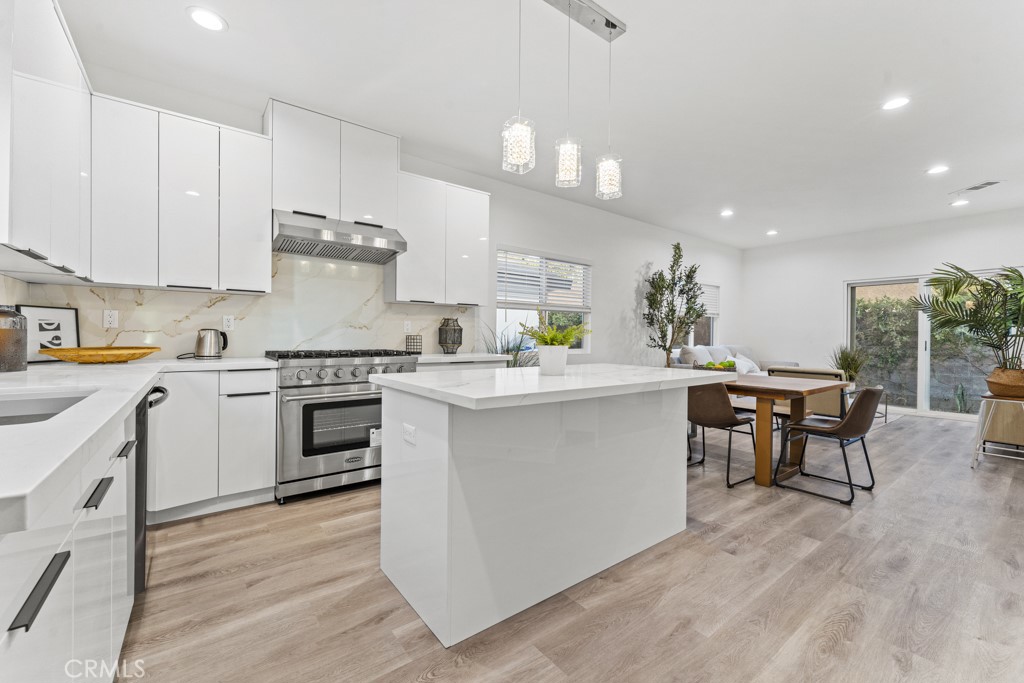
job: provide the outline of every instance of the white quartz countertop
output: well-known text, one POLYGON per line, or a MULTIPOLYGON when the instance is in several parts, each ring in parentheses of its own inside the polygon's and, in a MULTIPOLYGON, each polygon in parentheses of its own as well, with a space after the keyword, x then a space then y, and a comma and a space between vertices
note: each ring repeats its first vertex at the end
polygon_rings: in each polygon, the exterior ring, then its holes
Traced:
POLYGON ((502 361, 507 361, 513 357, 509 355, 484 353, 469 353, 445 354, 422 354, 417 356, 417 364, 441 364, 502 361))
POLYGON ((53 493, 62 489, 75 476, 81 454, 105 427, 127 419, 139 401, 149 392, 162 372, 276 369, 277 362, 264 358, 228 358, 215 361, 141 360, 123 364, 81 365, 61 362, 31 364, 26 372, 0 373, 0 401, 14 396, 83 393, 91 392, 87 397, 51 418, 42 422, 0 426, 0 534, 27 528, 45 509, 53 493))
POLYGON ((474 410, 541 404, 671 389, 736 380, 737 374, 724 372, 609 364, 568 365, 564 376, 540 375, 538 367, 462 370, 437 373, 374 375, 369 380, 377 385, 406 392, 474 410))

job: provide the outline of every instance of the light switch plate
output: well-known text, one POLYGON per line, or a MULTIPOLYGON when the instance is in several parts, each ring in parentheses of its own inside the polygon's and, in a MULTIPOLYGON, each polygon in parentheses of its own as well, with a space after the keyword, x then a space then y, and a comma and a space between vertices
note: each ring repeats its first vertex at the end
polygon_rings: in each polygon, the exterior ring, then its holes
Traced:
POLYGON ((416 445, 416 428, 411 425, 403 423, 403 440, 407 443, 411 445, 416 445))
POLYGON ((103 325, 104 329, 111 329, 119 327, 119 318, 118 311, 108 309, 103 311, 103 325))
POLYGON ((406 320, 404 323, 404 332, 407 334, 411 333, 412 329, 411 325, 411 321, 406 320))
POLYGON ((231 315, 224 315, 222 321, 222 329, 225 331, 234 331, 235 327, 235 317, 231 315))

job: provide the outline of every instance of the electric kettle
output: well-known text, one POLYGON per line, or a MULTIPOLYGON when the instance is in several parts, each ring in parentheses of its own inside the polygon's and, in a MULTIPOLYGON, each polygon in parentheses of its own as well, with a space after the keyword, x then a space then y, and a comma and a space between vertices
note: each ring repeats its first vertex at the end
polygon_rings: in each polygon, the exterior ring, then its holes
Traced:
POLYGON ((199 329, 197 338, 194 357, 199 360, 210 359, 220 359, 222 356, 222 351, 228 347, 228 336, 222 331, 214 329, 199 329))

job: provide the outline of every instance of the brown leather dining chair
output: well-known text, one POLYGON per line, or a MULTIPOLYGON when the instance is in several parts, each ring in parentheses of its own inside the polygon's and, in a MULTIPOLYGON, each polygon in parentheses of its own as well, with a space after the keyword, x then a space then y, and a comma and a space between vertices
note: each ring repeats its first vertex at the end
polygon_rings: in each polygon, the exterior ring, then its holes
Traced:
MULTIPOLYGON (((733 432, 738 428, 747 427, 754 447, 754 418, 749 416, 739 417, 732 406, 727 391, 723 383, 707 384, 688 388, 688 419, 692 424, 701 428, 702 453, 699 461, 690 462, 688 466, 700 465, 705 462, 706 447, 705 428, 726 430, 729 434, 727 451, 726 482, 728 488, 753 480, 754 476, 735 482, 730 481, 732 440, 733 432)), ((692 460, 692 449, 689 436, 687 442, 688 460, 692 460)))
POLYGON ((880 386, 862 389, 842 419, 828 417, 812 416, 789 423, 783 447, 795 440, 804 438, 804 448, 798 465, 800 475, 844 485, 849 488, 849 498, 841 498, 786 484, 778 479, 779 468, 786 454, 779 458, 773 477, 776 486, 800 491, 852 506, 856 489, 868 491, 873 489, 875 481, 866 445, 865 437, 872 425, 884 389, 880 386), (807 448, 811 437, 833 439, 839 442, 846 474, 845 480, 807 472, 805 466, 807 448), (846 448, 859 441, 862 446, 870 480, 869 484, 855 484, 852 479, 846 448))

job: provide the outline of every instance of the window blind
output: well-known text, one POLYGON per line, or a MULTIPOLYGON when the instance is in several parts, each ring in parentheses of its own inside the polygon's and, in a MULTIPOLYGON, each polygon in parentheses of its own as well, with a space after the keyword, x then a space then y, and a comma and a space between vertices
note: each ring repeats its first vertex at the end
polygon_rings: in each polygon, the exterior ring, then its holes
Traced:
POLYGON ((698 300, 705 305, 707 317, 719 317, 720 313, 720 287, 713 285, 702 285, 704 291, 698 300))
POLYGON ((497 256, 497 304, 499 308, 556 310, 589 312, 591 305, 591 269, 589 265, 554 259, 536 255, 503 250, 499 250, 497 256))

